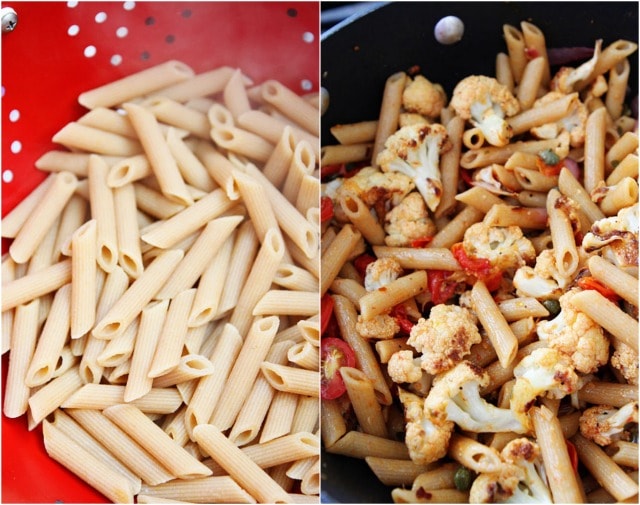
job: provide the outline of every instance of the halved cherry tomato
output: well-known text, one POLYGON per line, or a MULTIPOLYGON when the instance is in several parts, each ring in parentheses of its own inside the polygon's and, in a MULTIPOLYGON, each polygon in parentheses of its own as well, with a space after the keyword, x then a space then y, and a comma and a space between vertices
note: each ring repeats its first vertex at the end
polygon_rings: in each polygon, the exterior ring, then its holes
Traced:
POLYGON ((616 304, 621 298, 610 288, 591 276, 587 276, 578 279, 577 284, 581 289, 586 290, 590 289, 596 291, 616 304))
POLYGON ((334 300, 330 294, 326 293, 321 299, 321 310, 320 314, 321 328, 320 327, 321 333, 319 334, 323 335, 327 329, 332 316, 333 316, 334 300))
POLYGON ((448 282, 447 279, 452 273, 442 270, 427 270, 428 288, 431 294, 432 302, 436 305, 444 303, 452 297, 456 289, 456 283, 448 282))
POLYGON ((321 199, 321 222, 324 223, 328 221, 333 217, 334 213, 333 200, 327 196, 323 196, 321 199))
POLYGON ((346 390, 343 379, 340 374, 340 368, 344 366, 350 367, 354 367, 356 362, 355 353, 345 341, 339 338, 328 337, 321 339, 321 398, 325 400, 332 400, 338 398, 344 394, 346 390))
POLYGON ((462 243, 457 243, 452 245, 451 250, 454 256, 465 272, 474 276, 485 283, 489 291, 494 291, 500 287, 503 273, 499 270, 492 268, 489 260, 484 258, 475 258, 469 257, 463 247, 462 243))

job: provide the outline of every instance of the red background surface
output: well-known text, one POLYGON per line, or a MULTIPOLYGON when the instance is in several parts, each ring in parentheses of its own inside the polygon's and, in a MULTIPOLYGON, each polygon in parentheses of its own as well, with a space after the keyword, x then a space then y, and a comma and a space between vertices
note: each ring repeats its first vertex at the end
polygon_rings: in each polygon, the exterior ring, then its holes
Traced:
MULTIPOLYGON (((77 118, 86 111, 76 102, 79 93, 144 68, 172 59, 182 60, 198 72, 224 65, 240 68, 257 82, 274 77, 298 93, 318 91, 319 73, 319 5, 315 2, 3 2, 1 6, 16 9, 19 23, 14 31, 2 36, 2 216, 10 210, 47 175, 35 169, 34 163, 44 152, 57 147, 50 141, 53 134, 68 122, 77 118), (92 58, 84 55, 85 47, 92 45, 97 52, 92 58), (118 54, 123 61, 118 65, 112 65, 111 58, 118 54), (117 29, 126 28, 126 37, 117 37, 117 29), (80 28, 76 35, 69 35, 71 25, 80 28), (101 22, 95 16, 104 12, 107 18, 101 22)), ((46 456, 41 438, 41 430, 27 431, 26 415, 17 420, 2 416, 2 503, 103 503, 106 499, 46 456)), ((4 386, 7 360, 4 355, 2 382, 4 386)))

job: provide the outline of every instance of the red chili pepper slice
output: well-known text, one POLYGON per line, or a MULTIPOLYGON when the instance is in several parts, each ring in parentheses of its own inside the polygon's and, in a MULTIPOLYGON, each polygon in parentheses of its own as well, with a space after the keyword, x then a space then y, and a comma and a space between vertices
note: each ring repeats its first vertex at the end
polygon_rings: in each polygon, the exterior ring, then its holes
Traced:
POLYGON ((577 475, 578 469, 578 459, 579 461, 577 450, 574 444, 570 440, 565 440, 567 448, 568 453, 573 470, 577 475))
POLYGON ((587 276, 578 279, 577 284, 581 289, 586 290, 590 289, 596 291, 616 304, 620 299, 616 292, 593 277, 591 276, 587 276))
POLYGON ((321 223, 324 223, 332 219, 334 214, 333 200, 327 196, 323 196, 321 199, 321 223))
POLYGON ((321 339, 321 398, 325 400, 332 400, 338 398, 347 391, 340 373, 340 368, 344 366, 350 367, 354 367, 356 363, 355 354, 349 345, 342 339, 330 337, 321 339))
POLYGON ((463 247, 462 243, 456 243, 451 248, 453 255, 464 270, 469 274, 474 276, 485 283, 489 291, 494 291, 500 287, 503 273, 499 270, 493 268, 489 260, 485 258, 475 258, 469 257, 463 247))
POLYGON ((412 327, 413 329, 414 324, 408 317, 406 309, 402 304, 393 307, 390 314, 395 319, 399 326, 401 332, 406 334, 410 334, 412 327))
POLYGON ((421 248, 426 246, 433 240, 433 236, 425 236, 423 237, 417 238, 411 241, 410 246, 413 248, 421 248))
POLYGON ((329 325, 332 315, 333 317, 334 300, 332 296, 327 293, 321 299, 321 310, 320 314, 321 328, 321 335, 324 335, 329 325))
POLYGON ((452 297, 455 293, 456 287, 456 283, 448 282, 447 279, 452 273, 442 270, 430 270, 427 272, 428 284, 428 288, 431 294, 432 302, 436 305, 444 303, 452 297))

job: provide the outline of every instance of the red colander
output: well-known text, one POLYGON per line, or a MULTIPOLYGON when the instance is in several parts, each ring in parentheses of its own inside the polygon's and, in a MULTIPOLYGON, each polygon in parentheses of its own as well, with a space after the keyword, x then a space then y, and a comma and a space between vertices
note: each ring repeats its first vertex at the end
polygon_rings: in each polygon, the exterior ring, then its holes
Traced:
MULTIPOLYGON (((240 68, 257 83, 273 77, 300 94, 319 91, 319 7, 317 2, 139 2, 128 1, 100 2, 18 2, 2 2, 3 14, 10 8, 18 15, 14 29, 2 33, 2 212, 3 216, 25 197, 47 175, 34 167, 35 161, 47 151, 61 148, 51 142, 52 134, 85 112, 76 99, 81 92, 171 59, 183 61, 197 73, 225 65, 240 68)), ((48 457, 45 452, 40 428, 28 432, 26 418, 10 419, 2 416, 2 503, 103 503, 106 499, 48 457)), ((6 372, 7 356, 3 356, 3 385, 6 372)))

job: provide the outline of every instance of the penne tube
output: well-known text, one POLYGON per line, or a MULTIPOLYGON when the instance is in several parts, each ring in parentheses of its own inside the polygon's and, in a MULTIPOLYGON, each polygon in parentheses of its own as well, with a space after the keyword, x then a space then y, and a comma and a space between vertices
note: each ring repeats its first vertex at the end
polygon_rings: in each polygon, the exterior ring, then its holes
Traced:
POLYGON ((216 183, 211 176, 205 167, 192 150, 182 138, 181 134, 174 128, 169 128, 166 136, 168 148, 175 159, 181 174, 186 183, 204 192, 209 192, 217 187, 216 183))
POLYGON ((46 185, 44 192, 21 226, 9 248, 9 254, 16 263, 24 263, 29 260, 63 210, 76 188, 78 181, 75 175, 69 172, 61 172, 54 175, 51 183, 46 185))
POLYGON ((339 371, 346 387, 346 391, 349 398, 355 414, 361 428, 364 433, 384 438, 388 436, 388 431, 381 407, 376 398, 374 390, 373 384, 363 372, 356 368, 343 366, 339 371))
MULTIPOLYGON (((316 159, 311 146, 307 141, 303 140, 296 145, 285 180, 281 188, 283 196, 291 203, 295 203, 301 187, 302 182, 304 178, 313 174, 316 164, 316 159)), ((317 205, 317 195, 316 197, 316 207, 317 205)))
POLYGON ((224 386, 218 403, 211 418, 211 423, 223 431, 232 426, 241 408, 246 396, 250 391, 253 382, 260 371, 261 365, 267 354, 279 325, 279 321, 276 315, 264 318, 257 317, 250 327, 224 386))
POLYGON ((166 470, 160 462, 151 457, 149 453, 141 448, 136 441, 129 436, 101 412, 97 410, 79 409, 68 409, 67 413, 98 442, 106 448, 148 485, 158 485, 173 479, 173 475, 166 470))
POLYGON ((135 139, 137 136, 130 122, 127 117, 116 110, 105 107, 97 107, 88 111, 77 120, 79 124, 92 127, 135 139))
POLYGON ((360 233, 364 238, 368 242, 373 245, 384 245, 385 230, 364 202, 356 194, 348 194, 338 200, 338 204, 346 216, 360 233))
POLYGON ((276 390, 308 396, 319 396, 319 384, 320 376, 318 371, 302 369, 290 366, 274 364, 265 361, 261 364, 260 368, 264 376, 276 390))
POLYGON ((273 209, 281 229, 301 251, 303 255, 310 259, 317 258, 319 241, 315 227, 296 209, 294 205, 287 200, 269 181, 256 166, 249 163, 244 166, 244 171, 253 177, 261 183, 265 189, 269 198, 272 202, 273 209))
POLYGON ((7 238, 15 238, 21 228, 48 190, 48 189, 57 179, 55 175, 51 174, 39 183, 33 190, 2 218, 2 223, 1 236, 7 238))
POLYGON ((311 273, 305 269, 289 263, 282 263, 279 267, 274 277, 273 283, 284 288, 296 291, 317 291, 318 287, 318 279, 311 273))
POLYGON ((203 464, 188 453, 184 448, 177 444, 158 426, 140 410, 131 404, 119 404, 104 409, 103 414, 156 458, 177 478, 192 478, 211 476, 211 471, 203 464))
POLYGON ((204 327, 209 322, 213 320, 216 316, 221 303, 224 284, 219 280, 224 278, 227 273, 232 271, 237 275, 237 270, 230 269, 230 265, 232 260, 232 253, 235 240, 238 234, 238 230, 234 230, 229 237, 225 240, 204 270, 198 281, 196 294, 193 303, 188 323, 190 328, 204 327))
POLYGON ((384 405, 390 405, 392 400, 391 393, 378 363, 375 355, 369 343, 359 335, 356 329, 357 314, 354 306, 349 300, 342 296, 338 295, 333 295, 334 303, 334 313, 343 338, 355 352, 357 365, 373 382, 379 402, 384 405))
POLYGON ((170 126, 169 132, 179 129, 200 138, 208 139, 210 126, 207 115, 174 100, 164 97, 157 96, 148 98, 141 102, 142 106, 151 111, 159 122, 170 126))
POLYGON ((597 323, 619 340, 631 347, 637 352, 638 348, 638 321, 625 312, 612 302, 595 290, 585 290, 576 294, 572 299, 572 303, 575 307, 597 323))
POLYGON ((174 214, 152 229, 148 230, 141 230, 141 239, 148 244, 163 249, 168 249, 198 230, 207 223, 232 208, 234 204, 226 195, 222 189, 216 189, 190 206, 174 214))
POLYGON ((34 388, 43 385, 53 378, 54 371, 68 337, 70 328, 71 284, 66 284, 56 292, 49 314, 40 334, 24 380, 27 387, 34 388))
POLYGON ((147 376, 154 379, 166 374, 179 365, 181 358, 188 327, 188 319, 195 295, 195 288, 191 288, 180 292, 173 297, 170 301, 163 326, 159 336, 152 362, 147 376))
POLYGON ((153 504, 162 503, 255 503, 255 499, 232 478, 228 475, 222 475, 182 480, 176 480, 157 485, 142 485, 141 492, 136 497, 138 503, 149 503, 153 504))
POLYGON ((243 219, 241 215, 216 218, 208 222, 199 234, 197 239, 174 270, 169 278, 156 295, 154 299, 171 299, 175 297, 181 292, 195 286, 198 280, 202 275, 207 266, 224 243, 226 239, 230 236, 243 219))
POLYGON ((229 474, 259 502, 270 503, 290 503, 291 499, 287 493, 263 470, 236 446, 226 438, 216 426, 208 424, 201 424, 194 429, 194 437, 199 446, 225 469, 229 474))
POLYGON ((124 476, 120 474, 110 466, 96 457, 93 453, 80 446, 74 439, 63 432, 53 423, 46 421, 43 424, 44 443, 47 454, 115 503, 133 503, 133 492, 129 480, 124 476))
POLYGON ((93 155, 89 157, 88 175, 91 216, 96 223, 97 263, 106 272, 112 271, 118 260, 118 246, 114 198, 112 189, 107 184, 107 179, 109 168, 101 158, 93 155))
POLYGON ((92 219, 78 229, 72 237, 72 274, 70 308, 70 324, 71 338, 78 338, 89 332, 95 323, 96 315, 96 298, 97 252, 96 248, 97 234, 97 221, 92 219))
POLYGON ((377 158, 379 153, 384 149, 384 145, 388 137, 396 131, 398 126, 399 116, 402 103, 402 97, 407 79, 407 74, 401 71, 395 73, 387 78, 385 82, 382 95, 382 99, 378 116, 376 133, 371 158, 371 165, 377 168, 377 158))
POLYGON ((273 315, 310 316, 319 313, 319 299, 316 291, 291 291, 290 290, 269 290, 257 301, 253 309, 252 315, 256 316, 273 315))
POLYGON ((74 366, 41 387, 30 396, 28 402, 31 421, 31 429, 40 423, 60 407, 63 402, 83 386, 83 381, 78 371, 78 367, 74 366))
POLYGON ((264 101, 276 108, 277 110, 300 126, 305 130, 316 136, 319 136, 319 115, 318 110, 280 82, 276 80, 271 79, 264 82, 261 87, 261 95, 264 101))
POLYGON ((476 313, 492 344, 495 349, 501 365, 505 368, 509 366, 513 361, 518 350, 518 342, 502 313, 485 285, 482 281, 476 281, 471 291, 472 302, 476 313))
POLYGON ((549 218, 549 228, 550 228, 557 268, 563 276, 569 276, 573 274, 578 267, 579 261, 577 248, 572 225, 567 214, 564 209, 562 200, 563 198, 558 190, 553 189, 549 191, 547 202, 547 211, 549 218))
MULTIPOLYGON (((268 414, 271 403, 275 395, 276 391, 262 374, 259 374, 253 384, 251 390, 241 408, 230 432, 228 438, 238 446, 243 446, 249 444, 257 437, 268 414)), ((279 364, 286 364, 287 358, 287 350, 291 345, 291 341, 287 340, 283 340, 272 345, 265 359, 267 361, 279 364)))
POLYGON ((519 83, 525 68, 527 60, 525 52, 525 42, 523 34, 518 28, 509 24, 504 24, 502 28, 508 54, 509 64, 513 78, 516 83, 519 83))
POLYGON ((210 134, 211 138, 216 145, 226 150, 258 162, 263 163, 268 160, 273 149, 273 145, 262 137, 236 126, 219 126, 211 129, 210 134))
MULTIPOLYGON (((114 405, 124 403, 125 386, 109 384, 86 384, 68 398, 60 407, 65 408, 81 408, 102 410, 114 405)), ((167 414, 175 412, 179 407, 182 401, 180 395, 175 388, 154 388, 137 400, 128 403, 148 414, 167 414)))
POLYGON ((460 434, 454 433, 451 437, 448 449, 448 454, 450 457, 466 467, 478 473, 489 473, 499 471, 503 464, 499 454, 495 449, 480 443, 473 439, 460 434))
POLYGON ((71 121, 53 135, 52 141, 65 147, 72 151, 77 150, 101 155, 121 157, 127 157, 136 155, 141 153, 143 149, 139 141, 128 137, 71 121))
POLYGON ((229 323, 225 324, 213 351, 210 356, 210 360, 215 373, 202 378, 198 382, 185 413, 185 426, 190 436, 197 425, 209 422, 221 396, 227 380, 240 351, 243 345, 243 339, 234 326, 229 323))
POLYGON ((133 182, 141 180, 152 174, 151 166, 147 157, 145 154, 140 154, 123 159, 110 167, 107 177, 107 183, 109 187, 114 188, 120 187, 133 182))
POLYGON ((326 451, 333 454, 339 454, 355 458, 362 459, 369 457, 410 460, 407 446, 402 442, 388 439, 366 434, 356 431, 348 431, 338 440, 325 449, 326 451))
POLYGON ((171 85, 184 81, 194 76, 193 70, 185 63, 175 60, 171 60, 166 62, 129 75, 109 83, 81 93, 78 99, 79 103, 89 109, 100 107, 110 107, 121 104, 131 99, 148 94, 171 85))
POLYGON ((144 268, 140 244, 140 238, 139 229, 136 218, 136 203, 135 190, 132 184, 128 184, 113 189, 113 201, 115 209, 115 218, 118 252, 117 256, 119 265, 131 278, 136 279, 141 275, 144 268))
POLYGON ((284 391, 276 391, 269 406, 269 410, 262 426, 259 443, 262 444, 281 438, 291 433, 291 428, 297 405, 298 399, 300 395, 284 391))
POLYGON ((382 288, 370 291, 360 299, 360 308, 361 314, 364 319, 369 319, 389 310, 394 306, 406 301, 427 290, 427 272, 419 270, 406 275, 402 276, 387 284, 382 288))
POLYGON ((11 357, 8 366, 3 404, 3 414, 10 418, 16 418, 27 412, 28 406, 28 400, 32 390, 24 382, 37 342, 39 326, 38 316, 40 301, 36 299, 18 307, 15 312, 11 338, 11 357))
POLYGON ((599 281, 611 289, 617 294, 633 305, 638 305, 639 297, 639 291, 637 279, 603 258, 599 256, 592 256, 587 260, 587 265, 591 274, 599 281))
POLYGON ((221 66, 214 69, 191 75, 184 79, 181 79, 171 84, 167 84, 158 89, 145 94, 152 96, 162 96, 180 102, 186 102, 191 99, 205 97, 215 94, 223 90, 226 83, 233 73, 234 69, 228 66, 221 66))
POLYGON ((605 451, 593 442, 579 434, 577 434, 570 438, 576 449, 580 461, 600 484, 617 500, 623 501, 638 495, 638 482, 631 477, 607 455, 605 451))
POLYGON ((151 301, 159 289, 169 277, 172 271, 183 257, 182 250, 168 250, 157 257, 145 270, 141 276, 132 283, 124 294, 95 326, 92 333, 96 338, 111 339, 123 333, 126 329, 140 313, 146 304, 151 301))
POLYGON ((188 206, 193 204, 193 200, 187 189, 183 178, 156 119, 152 112, 140 105, 126 102, 123 106, 128 115, 139 138, 146 155, 163 194, 171 200, 177 203, 188 206))
POLYGON ((601 182, 605 180, 605 133, 607 117, 607 112, 606 108, 598 108, 589 114, 586 124, 585 129, 584 160, 584 181, 583 185, 586 191, 590 194, 597 186, 601 182))
POLYGON ((339 143, 343 145, 355 144, 374 141, 377 128, 377 120, 372 120, 370 121, 362 121, 353 123, 339 124, 331 126, 329 130, 339 143))

